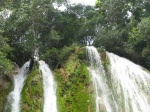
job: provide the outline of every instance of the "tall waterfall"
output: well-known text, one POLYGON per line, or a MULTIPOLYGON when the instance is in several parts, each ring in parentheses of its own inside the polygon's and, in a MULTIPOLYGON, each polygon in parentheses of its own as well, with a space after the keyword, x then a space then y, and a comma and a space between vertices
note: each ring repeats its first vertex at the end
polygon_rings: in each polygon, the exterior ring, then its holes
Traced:
POLYGON ((43 112, 57 112, 56 97, 56 84, 54 80, 53 75, 50 69, 47 64, 43 61, 39 61, 41 71, 42 71, 43 78, 44 94, 44 107, 43 112))
POLYGON ((112 88, 114 92, 116 100, 117 100, 119 109, 120 112, 150 112, 150 73, 145 70, 141 67, 124 58, 122 58, 112 53, 107 53, 107 54, 109 58, 111 67, 110 68, 111 76, 112 88))
POLYGON ((95 87, 96 108, 96 112, 104 111, 106 112, 150 112, 150 74, 148 71, 126 59, 118 56, 112 53, 106 53, 109 61, 110 63, 109 69, 107 72, 109 76, 106 79, 106 74, 104 70, 101 62, 101 58, 96 49, 97 48, 95 48, 91 46, 86 47, 90 62, 90 67, 88 67, 91 74, 92 79, 94 87, 95 87), (102 107, 106 108, 103 111, 102 107))
POLYGON ((91 74, 93 83, 95 88, 96 96, 95 94, 96 102, 96 112, 100 112, 103 108, 105 108, 107 112, 112 112, 114 107, 115 111, 113 112, 117 112, 117 108, 116 104, 111 93, 111 90, 109 88, 107 82, 108 84, 105 74, 105 72, 101 63, 101 61, 98 51, 92 46, 88 46, 86 47, 88 55, 90 61, 90 65, 89 70, 91 74))
POLYGON ((14 90, 9 94, 7 98, 8 98, 8 102, 12 102, 10 103, 11 105, 11 112, 19 112, 20 110, 20 104, 19 106, 20 101, 20 97, 22 89, 24 85, 24 83, 27 77, 27 74, 29 70, 29 61, 25 63, 18 74, 14 76, 14 90))

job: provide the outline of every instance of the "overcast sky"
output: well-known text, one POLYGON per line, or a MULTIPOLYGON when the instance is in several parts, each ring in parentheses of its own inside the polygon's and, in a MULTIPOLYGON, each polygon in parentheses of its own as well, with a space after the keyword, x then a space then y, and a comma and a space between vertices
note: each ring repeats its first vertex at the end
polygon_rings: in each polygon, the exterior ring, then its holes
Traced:
POLYGON ((95 5, 95 2, 98 0, 70 0, 71 3, 83 3, 89 5, 95 5))
MULTIPOLYGON (((98 0, 69 0, 71 4, 76 3, 80 3, 88 5, 90 5, 94 6, 96 1, 98 0)), ((55 3, 54 6, 56 8, 60 9, 58 10, 62 10, 62 11, 66 9, 66 7, 64 5, 60 6, 59 7, 59 8, 58 7, 55 3)))

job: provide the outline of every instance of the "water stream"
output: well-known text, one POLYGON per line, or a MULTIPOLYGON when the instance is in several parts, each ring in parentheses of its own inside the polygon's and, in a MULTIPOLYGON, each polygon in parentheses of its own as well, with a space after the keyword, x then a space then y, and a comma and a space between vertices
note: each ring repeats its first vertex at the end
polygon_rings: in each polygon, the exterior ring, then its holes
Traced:
POLYGON ((92 46, 87 46, 86 48, 90 63, 90 67, 88 68, 91 74, 93 84, 95 88, 95 94, 96 108, 96 112, 101 112, 99 111, 106 110, 108 112, 112 112, 114 110, 115 110, 114 112, 117 112, 117 106, 114 104, 116 104, 114 100, 113 99, 113 95, 111 94, 111 90, 109 88, 106 76, 105 77, 105 72, 103 67, 101 63, 102 63, 100 57, 100 56, 97 50, 92 46))
MULTIPOLYGON (((107 74, 104 69, 101 61, 101 57, 96 48, 92 46, 87 46, 86 48, 88 57, 89 57, 90 64, 88 68, 91 75, 91 79, 93 83, 93 85, 95 89, 95 96, 96 112, 150 112, 150 72, 138 65, 137 65, 130 61, 124 58, 118 56, 112 53, 106 52, 106 54, 110 64, 107 70, 107 74)), ((56 88, 57 86, 54 80, 53 74, 52 73, 48 65, 43 61, 39 61, 39 66, 42 73, 43 79, 44 99, 44 103, 43 112, 58 112, 57 108, 56 95, 56 88)), ((14 76, 14 89, 7 97, 9 105, 6 106, 6 112, 8 112, 8 110, 12 112, 20 112, 20 104, 21 92, 28 74, 29 70, 29 62, 28 60, 23 66, 18 74, 14 76), (8 106, 11 109, 7 109, 8 106)))
POLYGON ((25 63, 18 74, 14 76, 14 90, 8 95, 7 99, 11 106, 11 112, 19 112, 20 110, 20 102, 21 92, 24 85, 25 80, 26 80, 29 69, 29 61, 25 63))
POLYGON ((54 80, 53 75, 48 65, 43 61, 39 61, 40 67, 41 72, 42 70, 43 80, 44 96, 44 107, 43 112, 57 112, 56 97, 56 84, 54 80))
POLYGON ((107 51, 107 55, 109 58, 111 67, 110 68, 111 76, 112 88, 114 92, 115 90, 115 97, 118 103, 117 103, 119 107, 119 110, 125 112, 150 112, 150 73, 141 67, 126 59, 118 56, 112 53, 108 53, 107 51))
POLYGON ((90 65, 88 68, 91 74, 93 84, 95 88, 95 90, 96 112, 102 112, 100 111, 109 112, 150 112, 150 72, 138 65, 137 65, 130 61, 124 58, 118 56, 112 53, 110 53, 106 52, 108 60, 109 60, 110 66, 108 67, 107 74, 106 73, 102 65, 101 58, 99 54, 96 49, 92 46, 88 46, 86 47, 88 56, 90 61, 90 65))

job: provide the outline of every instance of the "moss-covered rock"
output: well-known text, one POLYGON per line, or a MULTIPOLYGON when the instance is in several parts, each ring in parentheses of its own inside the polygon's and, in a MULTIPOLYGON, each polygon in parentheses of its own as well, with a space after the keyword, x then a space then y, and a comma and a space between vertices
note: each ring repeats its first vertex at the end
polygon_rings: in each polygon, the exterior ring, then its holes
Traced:
POLYGON ((89 77, 89 73, 87 69, 87 67, 85 63, 86 57, 86 53, 84 48, 78 48, 74 51, 76 52, 72 54, 66 62, 64 66, 62 68, 55 70, 55 74, 57 82, 57 93, 58 111, 61 112, 95 112, 95 102, 93 98, 93 94, 95 93, 91 92, 91 91, 93 87, 91 84, 90 78, 89 77))
POLYGON ((25 84, 21 94, 22 98, 21 99, 21 111, 24 112, 42 112, 43 110, 43 104, 44 100, 43 97, 44 99, 43 94, 43 88, 42 75, 38 68, 37 67, 36 65, 31 72, 30 72, 25 84))
POLYGON ((0 112, 4 112, 3 111, 5 107, 5 105, 7 101, 7 96, 12 89, 13 88, 12 84, 13 86, 13 83, 11 79, 7 77, 6 78, 0 77, 0 112))
POLYGON ((13 76, 17 74, 18 74, 19 70, 19 66, 15 63, 13 61, 12 65, 12 69, 10 73, 3 75, 5 74, 0 74, 0 112, 10 112, 10 109, 9 111, 10 108, 7 108, 9 104, 8 105, 7 98, 8 94, 12 91, 13 87, 13 76))
POLYGON ((109 71, 108 70, 110 63, 105 50, 101 48, 98 48, 98 51, 100 54, 101 59, 103 67, 104 67, 105 71, 109 71))

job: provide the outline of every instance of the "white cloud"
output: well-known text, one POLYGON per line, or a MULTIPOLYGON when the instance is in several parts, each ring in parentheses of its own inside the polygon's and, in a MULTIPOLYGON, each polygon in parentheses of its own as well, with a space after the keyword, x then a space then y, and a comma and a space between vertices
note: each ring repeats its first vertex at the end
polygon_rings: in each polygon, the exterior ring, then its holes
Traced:
POLYGON ((63 11, 67 8, 63 5, 61 5, 61 6, 55 3, 53 3, 54 8, 59 10, 63 11))
POLYGON ((70 0, 71 3, 82 3, 87 5, 91 5, 94 6, 96 1, 98 0, 70 0))
MULTIPOLYGON (((81 3, 82 4, 94 6, 96 1, 98 0, 69 0, 69 1, 71 4, 76 3, 76 4, 81 3)), ((54 7, 55 8, 59 10, 63 11, 67 8, 63 5, 60 6, 55 3, 53 3, 54 7)))

